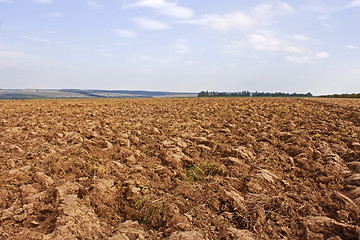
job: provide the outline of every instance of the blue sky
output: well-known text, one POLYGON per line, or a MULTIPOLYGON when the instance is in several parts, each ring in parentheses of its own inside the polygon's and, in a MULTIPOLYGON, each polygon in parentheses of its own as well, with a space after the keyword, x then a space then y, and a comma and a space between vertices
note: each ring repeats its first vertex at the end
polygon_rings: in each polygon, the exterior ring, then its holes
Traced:
POLYGON ((317 94, 360 92, 360 0, 311 0, 295 1, 255 0, 251 1, 233 0, 220 1, 216 0, 97 0, 0 0, 0 88, 47 88, 124 89, 179 91, 196 92, 202 90, 229 91, 257 91, 310 92, 317 94))

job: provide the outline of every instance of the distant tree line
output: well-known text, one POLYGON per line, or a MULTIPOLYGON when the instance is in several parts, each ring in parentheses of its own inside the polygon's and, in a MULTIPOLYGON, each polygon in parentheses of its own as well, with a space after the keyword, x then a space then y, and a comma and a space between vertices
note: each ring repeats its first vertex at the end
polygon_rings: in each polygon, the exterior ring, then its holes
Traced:
POLYGON ((248 91, 236 92, 225 92, 205 91, 201 91, 198 95, 198 97, 313 97, 313 95, 309 92, 305 94, 299 93, 287 93, 277 92, 273 93, 265 92, 257 92, 257 91, 252 93, 248 91))
POLYGON ((198 97, 250 97, 251 95, 252 94, 248 91, 236 92, 231 93, 227 92, 220 92, 210 91, 212 92, 206 91, 201 91, 198 95, 198 97))
POLYGON ((324 95, 318 97, 329 98, 360 98, 360 93, 354 93, 350 94, 340 94, 324 95))

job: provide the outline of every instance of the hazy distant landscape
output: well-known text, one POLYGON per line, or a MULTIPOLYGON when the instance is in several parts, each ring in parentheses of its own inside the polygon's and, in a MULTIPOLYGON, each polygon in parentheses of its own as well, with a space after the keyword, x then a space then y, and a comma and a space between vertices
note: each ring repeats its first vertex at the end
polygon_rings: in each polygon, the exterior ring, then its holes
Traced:
POLYGON ((0 99, 49 99, 72 98, 156 98, 179 97, 196 97, 197 93, 172 92, 152 91, 123 90, 92 90, 70 89, 0 89, 0 99))
POLYGON ((315 96, 310 93, 290 93, 276 92, 272 93, 268 92, 251 92, 247 91, 237 92, 216 92, 202 91, 198 93, 182 92, 147 91, 139 90, 105 90, 93 89, 89 90, 77 89, 0 89, 0 100, 6 100, 4 99, 13 100, 38 99, 63 99, 72 98, 76 99, 89 98, 154 98, 199 97, 307 97, 342 98, 360 98, 360 93, 342 94, 336 94, 315 96))

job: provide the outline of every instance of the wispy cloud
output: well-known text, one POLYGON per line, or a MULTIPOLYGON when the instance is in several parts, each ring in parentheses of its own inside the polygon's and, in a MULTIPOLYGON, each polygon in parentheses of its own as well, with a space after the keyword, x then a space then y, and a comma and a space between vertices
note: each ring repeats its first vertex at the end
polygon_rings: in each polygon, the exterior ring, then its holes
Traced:
POLYGON ((290 42, 283 39, 277 38, 273 36, 267 35, 255 34, 251 34, 248 38, 248 42, 252 48, 256 50, 273 51, 292 53, 296 53, 299 54, 308 52, 309 50, 302 46, 294 44, 290 42))
POLYGON ((317 58, 329 58, 330 56, 331 55, 326 52, 319 52, 321 53, 316 53, 315 56, 317 58))
POLYGON ((346 48, 354 50, 359 49, 359 47, 354 45, 346 45, 346 48))
POLYGON ((302 64, 312 62, 317 59, 322 59, 329 58, 330 54, 326 52, 315 52, 304 45, 313 42, 309 38, 303 35, 288 36, 278 35, 273 32, 269 31, 263 31, 261 32, 247 35, 244 41, 234 41, 224 46, 224 50, 220 52, 224 54, 236 55, 240 49, 247 49, 264 52, 275 52, 281 54, 285 54, 285 60, 296 63, 302 64))
POLYGON ((239 12, 235 12, 221 15, 217 14, 203 15, 199 17, 192 19, 178 21, 178 23, 192 24, 197 25, 203 25, 207 26, 216 30, 224 31, 235 30, 243 30, 243 31, 251 29, 259 25, 268 25, 274 17, 290 15, 296 13, 295 9, 286 3, 280 2, 274 5, 264 4, 256 6, 249 11, 249 13, 239 12))
POLYGON ((188 41, 185 39, 178 39, 180 40, 176 41, 173 47, 175 49, 175 53, 182 54, 184 54, 189 53, 190 49, 190 47, 188 45, 188 41))
POLYGON ((307 63, 311 60, 314 59, 310 56, 286 56, 286 58, 285 58, 287 61, 299 64, 303 64, 307 63))
POLYGON ((53 3, 53 0, 34 0, 35 3, 39 3, 46 4, 53 3))
POLYGON ((305 42, 309 41, 309 38, 307 36, 299 34, 298 34, 294 36, 293 35, 293 39, 301 42, 305 42))
POLYGON ((330 56, 330 54, 326 52, 321 52, 319 53, 311 54, 303 56, 286 56, 286 58, 285 58, 287 61, 296 63, 301 64, 305 64, 311 62, 312 62, 317 59, 322 59, 329 58, 330 56))
POLYGON ((125 7, 123 8, 145 7, 156 9, 160 14, 173 17, 175 18, 184 19, 190 18, 194 16, 194 11, 191 9, 186 7, 178 6, 177 1, 175 2, 168 2, 165 0, 142 0, 132 4, 123 6, 125 7))
POLYGON ((275 9, 274 13, 276 14, 274 15, 291 15, 295 13, 296 11, 293 7, 288 4, 284 2, 278 2, 275 8, 273 9, 275 9))
POLYGON ((346 8, 359 7, 360 7, 360 0, 355 0, 353 1, 352 1, 346 5, 346 8))
POLYGON ((87 1, 86 3, 88 7, 92 8, 93 9, 104 9, 103 4, 102 6, 99 2, 95 1, 87 1))
POLYGON ((294 14, 296 11, 293 7, 286 3, 282 2, 278 2, 277 4, 271 4, 273 5, 267 4, 262 4, 254 7, 251 11, 251 16, 259 21, 266 21, 274 17, 279 16, 285 16, 294 14))
POLYGON ((319 15, 317 18, 325 27, 330 28, 334 28, 335 26, 331 24, 330 24, 328 20, 332 17, 332 15, 338 12, 346 10, 350 8, 360 7, 360 0, 355 0, 348 3, 344 3, 344 1, 325 1, 326 4, 319 3, 318 1, 314 1, 309 4, 305 5, 304 5, 303 9, 307 11, 318 13, 319 15))
POLYGON ((132 18, 131 20, 135 23, 140 27, 147 30, 153 30, 157 31, 162 30, 167 30, 172 28, 170 24, 161 21, 144 17, 140 18, 132 18))
POLYGON ((139 35, 135 32, 130 30, 122 29, 113 29, 115 30, 111 30, 119 36, 125 38, 135 38, 139 35))
POLYGON ((182 23, 198 25, 204 25, 216 30, 224 31, 236 29, 242 30, 246 30, 251 28, 256 25, 256 22, 249 16, 243 13, 239 12, 235 13, 234 13, 222 15, 204 15, 198 18, 179 22, 182 23))
POLYGON ((40 43, 56 44, 64 44, 64 42, 60 41, 55 41, 43 38, 36 37, 25 35, 23 35, 22 38, 33 41, 40 43))

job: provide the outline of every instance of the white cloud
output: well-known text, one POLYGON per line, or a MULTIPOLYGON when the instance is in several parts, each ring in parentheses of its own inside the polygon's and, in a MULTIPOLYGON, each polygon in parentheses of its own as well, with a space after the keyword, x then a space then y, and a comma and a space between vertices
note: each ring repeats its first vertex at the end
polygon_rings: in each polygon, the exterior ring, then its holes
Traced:
POLYGON ((273 17, 278 16, 285 16, 294 14, 296 12, 295 9, 288 4, 283 2, 280 2, 275 5, 263 4, 254 7, 251 12, 253 17, 262 21, 265 21, 273 17))
POLYGON ((124 8, 141 7, 147 7, 156 9, 159 12, 163 15, 171 16, 172 17, 181 19, 185 19, 193 17, 194 13, 192 9, 180 6, 177 5, 177 1, 172 3, 173 2, 168 2, 164 0, 143 0, 129 5, 125 5, 124 8))
POLYGON ((359 7, 360 7, 360 0, 355 0, 346 5, 346 8, 359 7))
POLYGON ((86 3, 88 7, 95 9, 104 9, 104 8, 99 2, 95 1, 87 1, 86 3))
POLYGON ((111 30, 119 36, 125 38, 136 38, 138 36, 136 32, 130 30, 122 29, 113 29, 115 30, 111 30))
POLYGON ((137 1, 139 2, 126 6, 129 7, 148 7, 159 8, 173 6, 175 5, 172 3, 167 2, 163 0, 143 0, 141 1, 137 1))
POLYGON ((175 53, 182 54, 184 54, 189 53, 190 49, 190 47, 188 45, 188 41, 185 39, 181 39, 179 40, 174 44, 173 48, 175 49, 175 53))
POLYGON ((334 14, 338 12, 343 11, 349 8, 360 7, 360 0, 354 0, 347 3, 343 3, 346 1, 324 1, 324 4, 319 3, 319 1, 309 1, 310 3, 304 6, 303 9, 305 10, 315 12, 320 14, 317 18, 322 24, 323 25, 328 28, 332 28, 336 27, 336 26, 327 22, 331 17, 334 14))
POLYGON ((287 56, 286 59, 287 61, 296 63, 300 64, 304 64, 309 62, 309 61, 313 59, 313 57, 309 56, 299 56, 293 57, 295 56, 287 56))
POLYGON ((196 25, 204 25, 209 27, 215 30, 223 31, 236 30, 246 30, 250 29, 256 25, 256 21, 252 18, 249 16, 245 14, 240 12, 235 12, 237 13, 233 13, 222 15, 215 15, 217 14, 209 15, 204 15, 199 18, 195 19, 187 20, 183 21, 179 21, 179 23, 191 24, 196 25))
POLYGON ((193 17, 194 13, 195 12, 191 9, 183 7, 177 6, 173 6, 175 7, 164 8, 160 9, 160 12, 164 15, 170 16, 175 18, 184 19, 193 17))
POLYGON ((233 54, 236 49, 246 48, 261 51, 277 52, 281 52, 297 54, 306 54, 311 52, 309 49, 301 45, 289 41, 295 39, 292 37, 276 36, 273 32, 269 31, 260 31, 259 33, 253 34, 249 34, 244 41, 233 41, 229 44, 226 44, 224 49, 221 53, 228 54, 233 54))
POLYGON ((291 43, 285 40, 273 37, 274 36, 269 36, 257 34, 253 34, 248 37, 248 42, 251 46, 251 48, 258 50, 272 51, 276 51, 301 54, 309 51, 304 47, 294 44, 291 43))
POLYGON ((237 29, 242 30, 246 30, 252 28, 256 23, 252 18, 247 15, 240 12, 236 13, 228 14, 226 14, 222 16, 218 15, 207 15, 202 18, 199 23, 202 23, 216 30, 226 31, 229 30, 235 30, 237 29))
POLYGON ((309 38, 307 36, 301 35, 300 34, 298 35, 293 36, 293 40, 294 39, 298 41, 303 42, 309 41, 309 38))
POLYGON ((33 41, 41 43, 56 44, 62 44, 65 42, 58 41, 54 41, 47 39, 41 38, 25 35, 23 35, 22 38, 33 41))
POLYGON ((287 56, 286 59, 287 61, 296 63, 301 64, 309 63, 310 62, 314 62, 315 59, 320 59, 329 58, 330 56, 331 55, 325 52, 321 52, 319 53, 306 55, 304 56, 287 56))
POLYGON ((315 60, 329 58, 330 54, 326 52, 320 52, 316 53, 304 45, 298 43, 307 43, 312 42, 308 38, 302 35, 288 36, 284 36, 276 34, 270 31, 259 31, 259 33, 253 34, 249 34, 244 41, 233 41, 225 45, 221 53, 225 54, 247 56, 253 58, 255 56, 251 54, 249 55, 243 51, 239 51, 239 49, 247 49, 259 51, 275 52, 280 53, 284 53, 289 56, 284 56, 286 61, 292 62, 300 64, 304 64, 310 62, 315 62, 315 60))
POLYGON ((192 24, 197 25, 203 25, 207 26, 216 30, 224 31, 235 30, 243 30, 243 31, 251 29, 259 25, 269 25, 271 19, 278 16, 284 16, 294 14, 295 10, 289 5, 286 3, 280 2, 275 5, 262 4, 254 7, 248 14, 243 12, 236 12, 220 15, 216 14, 204 15, 197 18, 180 21, 178 23, 192 24))
POLYGON ((360 48, 359 47, 354 45, 347 45, 345 46, 349 49, 355 50, 360 48))
POLYGON ((275 8, 275 13, 277 13, 277 15, 291 15, 295 13, 296 11, 293 7, 288 4, 284 2, 281 2, 277 3, 277 4, 275 8))
POLYGON ((316 54, 315 53, 315 57, 320 58, 329 58, 330 56, 331 55, 325 52, 321 52, 316 54))
POLYGON ((35 3, 45 3, 43 4, 53 3, 53 0, 34 0, 35 3))
POLYGON ((334 28, 334 25, 328 22, 328 21, 331 17, 331 15, 335 13, 344 9, 344 6, 339 5, 334 3, 336 2, 334 1, 328 1, 323 5, 317 1, 309 1, 310 3, 302 7, 306 11, 314 12, 318 14, 317 18, 321 24, 325 27, 330 28, 334 28))
POLYGON ((147 30, 164 30, 171 29, 171 25, 161 21, 148 18, 144 17, 140 18, 136 18, 130 19, 134 22, 140 27, 147 30))

